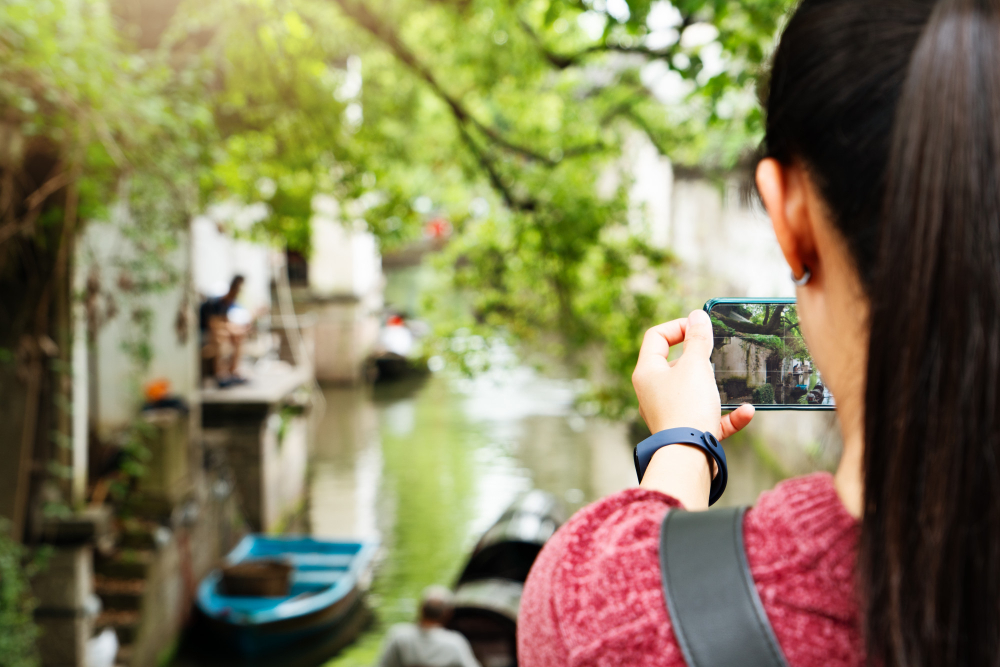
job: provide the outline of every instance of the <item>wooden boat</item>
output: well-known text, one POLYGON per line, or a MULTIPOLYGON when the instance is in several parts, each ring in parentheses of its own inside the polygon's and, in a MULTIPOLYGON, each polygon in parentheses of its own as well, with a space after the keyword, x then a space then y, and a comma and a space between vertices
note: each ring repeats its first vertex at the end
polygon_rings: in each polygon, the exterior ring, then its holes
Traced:
POLYGON ((372 565, 378 546, 373 542, 320 540, 307 537, 279 537, 251 535, 243 539, 226 558, 227 565, 264 561, 284 561, 291 565, 289 588, 286 595, 272 597, 225 594, 222 569, 213 570, 200 584, 197 593, 197 607, 207 627, 205 634, 246 656, 259 656, 333 632, 346 622, 370 584, 372 565))
POLYGON ((561 506, 554 495, 534 489, 518 498, 479 540, 455 586, 455 609, 449 627, 462 633, 469 640, 480 664, 489 667, 513 667, 517 666, 516 649, 516 623, 522 591, 531 566, 541 549, 564 520, 561 506))
POLYGON ((400 314, 391 314, 381 326, 376 347, 377 352, 372 360, 375 371, 375 382, 391 382, 427 371, 426 359, 422 358, 416 353, 417 349, 416 342, 420 335, 412 329, 413 321, 404 319, 400 314))

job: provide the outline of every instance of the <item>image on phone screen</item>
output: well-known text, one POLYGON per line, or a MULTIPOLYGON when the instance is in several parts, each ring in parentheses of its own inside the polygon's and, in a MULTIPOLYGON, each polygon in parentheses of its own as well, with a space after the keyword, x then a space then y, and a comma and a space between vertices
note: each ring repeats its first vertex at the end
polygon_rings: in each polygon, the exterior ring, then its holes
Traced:
POLYGON ((715 299, 704 305, 712 321, 714 342, 711 360, 723 408, 734 408, 745 402, 762 409, 834 409, 834 400, 811 357, 801 333, 795 301, 788 299, 757 300, 753 299, 715 299))

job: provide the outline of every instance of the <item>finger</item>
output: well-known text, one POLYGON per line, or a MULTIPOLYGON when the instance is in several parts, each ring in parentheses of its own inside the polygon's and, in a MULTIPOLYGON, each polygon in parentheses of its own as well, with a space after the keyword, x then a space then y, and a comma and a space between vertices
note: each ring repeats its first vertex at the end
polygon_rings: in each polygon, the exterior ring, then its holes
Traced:
POLYGON ((723 417, 721 421, 721 440, 729 437, 746 427, 751 421, 755 413, 755 409, 753 405, 749 404, 743 404, 733 411, 723 417))
POLYGON ((677 345, 684 341, 687 324, 687 319, 678 319, 649 328, 645 334, 639 355, 639 361, 642 362, 643 358, 653 356, 666 358, 669 353, 671 346, 677 345))
POLYGON ((683 357, 691 356, 708 359, 712 351, 713 345, 713 332, 710 318, 707 313, 702 310, 695 310, 687 317, 687 328, 684 343, 683 357))

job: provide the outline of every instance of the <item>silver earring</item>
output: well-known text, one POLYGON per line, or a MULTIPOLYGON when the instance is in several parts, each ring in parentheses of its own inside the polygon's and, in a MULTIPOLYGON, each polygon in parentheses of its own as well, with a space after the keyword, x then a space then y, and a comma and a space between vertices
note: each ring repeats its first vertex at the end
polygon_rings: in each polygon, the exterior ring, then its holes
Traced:
POLYGON ((811 272, 807 266, 803 265, 803 273, 801 277, 796 277, 793 271, 791 277, 792 281, 796 286, 800 287, 804 286, 809 283, 812 277, 811 272))

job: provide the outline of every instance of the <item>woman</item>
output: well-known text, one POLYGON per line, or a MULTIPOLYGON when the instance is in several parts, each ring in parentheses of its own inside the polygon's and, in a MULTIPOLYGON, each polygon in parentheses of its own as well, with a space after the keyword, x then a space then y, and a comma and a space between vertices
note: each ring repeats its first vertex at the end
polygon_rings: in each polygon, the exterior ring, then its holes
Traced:
MULTIPOLYGON (((755 180, 785 257, 797 281, 798 312, 810 352, 836 400, 845 451, 835 475, 817 474, 783 482, 744 515, 744 542, 755 585, 788 665, 1000 665, 1000 155, 1000 21, 997 0, 805 0, 790 20, 775 55, 766 103, 766 134, 755 180)), ((519 625, 520 664, 524 667, 571 665, 683 665, 661 592, 657 552, 661 520, 670 507, 706 508, 711 473, 703 453, 685 445, 671 445, 656 451, 640 487, 620 492, 582 510, 553 538, 538 559, 526 585, 519 625)), ((647 332, 633 378, 643 417, 652 432, 686 426, 727 436, 747 425, 754 413, 747 405, 723 417, 708 358, 712 333, 707 316, 700 311, 647 332), (668 349, 684 341, 684 353, 674 365, 666 361, 668 349)))

